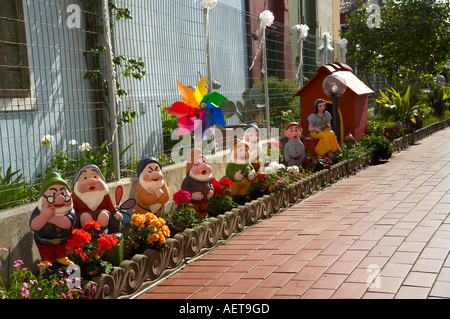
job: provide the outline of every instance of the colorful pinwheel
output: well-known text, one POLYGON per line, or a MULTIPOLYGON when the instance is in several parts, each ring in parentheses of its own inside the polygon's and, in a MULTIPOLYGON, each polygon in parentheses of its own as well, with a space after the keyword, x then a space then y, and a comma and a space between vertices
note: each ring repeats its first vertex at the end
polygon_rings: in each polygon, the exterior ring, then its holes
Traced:
POLYGON ((168 112, 173 115, 178 117, 178 121, 179 129, 177 133, 178 136, 186 134, 190 132, 197 132, 197 128, 201 125, 201 136, 196 136, 197 139, 202 139, 206 130, 213 125, 225 126, 225 122, 223 112, 218 105, 222 102, 227 100, 227 98, 217 92, 207 93, 205 85, 206 81, 206 77, 203 77, 198 83, 194 93, 189 87, 183 86, 178 79, 178 89, 182 97, 184 102, 178 101, 173 103, 171 107, 164 109, 168 112))

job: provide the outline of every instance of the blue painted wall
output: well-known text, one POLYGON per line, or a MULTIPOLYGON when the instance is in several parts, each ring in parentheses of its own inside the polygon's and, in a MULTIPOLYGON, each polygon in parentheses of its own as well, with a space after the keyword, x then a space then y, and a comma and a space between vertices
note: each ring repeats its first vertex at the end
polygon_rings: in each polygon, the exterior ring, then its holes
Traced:
MULTIPOLYGON (((80 0, 45 1, 24 0, 25 21, 30 73, 33 88, 34 108, 26 110, 16 108, 7 112, 0 110, 0 164, 4 172, 10 165, 14 171, 20 169, 28 181, 35 181, 38 175, 44 171, 53 151, 40 145, 40 141, 45 134, 53 135, 59 150, 64 148, 76 155, 76 148, 69 147, 68 140, 75 139, 79 144, 86 142, 95 145, 97 131, 91 89, 87 80, 83 79, 86 71, 85 54, 85 33, 84 28, 86 15, 80 0), (79 4, 81 8, 81 28, 68 28, 66 21, 71 12, 66 12, 68 4, 79 4)), ((134 19, 124 22, 117 22, 114 31, 114 53, 137 59, 142 58, 146 65, 147 76, 140 81, 118 75, 119 81, 129 94, 118 104, 119 111, 125 109, 136 110, 139 116, 133 123, 125 125, 119 132, 121 149, 133 142, 133 146, 125 157, 139 157, 159 154, 162 150, 161 106, 181 100, 177 87, 178 78, 185 85, 195 85, 206 73, 204 29, 203 12, 199 1, 176 0, 154 1, 117 1, 117 6, 129 8, 134 19)), ((244 0, 221 1, 210 13, 211 55, 213 77, 218 79, 223 86, 217 91, 234 101, 241 100, 248 83, 244 4, 244 0)))

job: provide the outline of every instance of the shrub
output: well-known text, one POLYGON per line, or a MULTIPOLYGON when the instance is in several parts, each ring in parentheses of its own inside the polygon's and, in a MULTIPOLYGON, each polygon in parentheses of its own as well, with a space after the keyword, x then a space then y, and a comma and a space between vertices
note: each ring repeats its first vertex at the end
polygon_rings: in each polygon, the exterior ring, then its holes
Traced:
POLYGON ((423 98, 423 102, 431 108, 433 116, 440 117, 444 116, 445 111, 449 109, 450 105, 450 87, 446 86, 442 86, 437 84, 433 84, 430 92, 424 94, 423 98))
POLYGON ((386 137, 377 135, 373 133, 370 135, 366 135, 362 137, 361 141, 361 145, 370 151, 374 151, 375 161, 373 162, 377 162, 381 159, 385 160, 389 159, 392 155, 392 150, 390 141, 386 137))
MULTIPOLYGON (((0 210, 10 208, 16 206, 22 205, 37 199, 39 191, 36 187, 32 187, 23 177, 19 170, 12 172, 10 165, 7 170, 4 176, 0 176, 0 210)), ((0 167, 1 172, 2 167, 0 167)))
POLYGON ((234 208, 238 206, 231 198, 231 186, 233 182, 228 178, 223 178, 218 181, 214 178, 211 179, 214 190, 214 195, 210 198, 209 204, 210 216, 215 217, 234 208))
POLYGON ((391 121, 400 121, 403 125, 410 126, 412 122, 415 126, 416 121, 416 117, 418 117, 421 112, 422 105, 417 102, 419 102, 415 95, 410 95, 411 87, 408 86, 405 93, 403 94, 391 87, 387 89, 387 94, 380 90, 381 95, 381 99, 376 99, 376 101, 380 106, 380 113, 386 120, 391 121))

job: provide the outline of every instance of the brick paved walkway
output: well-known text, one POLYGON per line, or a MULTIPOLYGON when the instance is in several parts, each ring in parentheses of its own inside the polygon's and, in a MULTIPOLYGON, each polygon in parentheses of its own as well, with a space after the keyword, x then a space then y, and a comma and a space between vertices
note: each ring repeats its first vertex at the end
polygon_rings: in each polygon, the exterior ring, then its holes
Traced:
POLYGON ((204 299, 225 298, 371 298, 450 298, 450 260, 449 256, 450 238, 450 128, 446 128, 395 155, 386 163, 369 167, 296 205, 246 230, 233 239, 202 257, 160 284, 141 295, 139 299, 162 298, 200 298, 204 299))

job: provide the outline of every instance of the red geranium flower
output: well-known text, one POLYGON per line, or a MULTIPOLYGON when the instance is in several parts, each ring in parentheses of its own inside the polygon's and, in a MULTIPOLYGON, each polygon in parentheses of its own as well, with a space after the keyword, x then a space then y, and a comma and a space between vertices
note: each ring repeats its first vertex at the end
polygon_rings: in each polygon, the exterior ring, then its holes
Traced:
POLYGON ((215 178, 211 178, 212 185, 214 189, 214 194, 219 195, 222 193, 223 189, 223 188, 220 182, 218 182, 215 178))
POLYGON ((220 184, 224 187, 229 187, 227 188, 231 187, 231 186, 233 183, 231 179, 229 178, 223 178, 220 180, 220 184))
POLYGON ((82 227, 86 230, 90 230, 92 228, 96 230, 100 230, 100 224, 96 221, 92 221, 88 222, 82 227))
POLYGON ((91 234, 82 229, 73 229, 72 233, 72 237, 67 240, 67 244, 66 244, 68 248, 78 248, 82 246, 83 245, 90 243, 91 239, 91 234))
POLYGON ((173 194, 173 199, 176 205, 179 205, 183 203, 189 202, 191 199, 190 193, 181 189, 173 194))
POLYGON ((118 239, 116 235, 115 234, 111 234, 110 236, 103 234, 101 234, 98 240, 98 243, 99 249, 109 250, 115 245, 118 243, 118 239))

